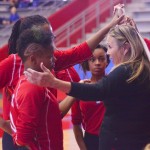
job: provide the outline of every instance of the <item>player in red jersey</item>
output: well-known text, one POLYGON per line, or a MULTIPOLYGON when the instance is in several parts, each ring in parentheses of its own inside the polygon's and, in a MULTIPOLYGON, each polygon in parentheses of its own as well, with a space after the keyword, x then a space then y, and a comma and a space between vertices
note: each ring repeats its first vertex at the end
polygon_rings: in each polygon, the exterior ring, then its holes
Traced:
MULTIPOLYGON (((99 129, 102 123, 103 117, 105 112, 105 108, 103 102, 101 101, 91 102, 77 101, 73 104, 72 109, 72 119, 74 134, 77 142, 80 149, 85 150, 93 150, 93 146, 95 150, 98 150, 99 146, 99 129), (85 133, 83 134, 81 126, 82 125, 85 131, 85 133)), ((106 54, 107 52, 107 48, 99 44, 93 52, 93 57, 89 59, 89 60, 82 63, 82 68, 85 74, 86 74, 87 70, 91 72, 91 79, 87 81, 89 82, 87 83, 95 83, 103 77, 105 76, 105 69, 109 62, 110 61, 108 55, 106 54)))
MULTIPOLYGON (((62 70, 57 72, 56 70, 55 74, 56 78, 58 78, 65 81, 70 81, 79 82, 80 80, 80 78, 77 72, 74 68, 75 67, 69 67, 69 68, 62 70)), ((57 95, 58 102, 61 101, 65 98, 66 94, 60 91, 59 92, 58 90, 57 95)))
MULTIPOLYGON (((11 102, 11 108, 10 117, 11 123, 10 123, 12 131, 13 138, 16 144, 20 146, 25 146, 32 150, 53 150, 51 149, 59 150, 63 150, 63 140, 61 118, 61 112, 58 105, 56 98, 51 91, 51 89, 39 87, 32 84, 27 81, 25 76, 23 74, 19 80, 17 85, 14 91, 14 95, 11 102)), ((17 46, 18 50, 18 54, 22 60, 24 65, 24 69, 31 68, 41 72, 40 65, 41 61, 51 70, 54 68, 55 58, 53 54, 54 52, 53 33, 51 33, 42 29, 37 28, 32 28, 31 30, 27 30, 22 33, 19 38, 17 46)), ((72 99, 74 98, 69 98, 72 99)))

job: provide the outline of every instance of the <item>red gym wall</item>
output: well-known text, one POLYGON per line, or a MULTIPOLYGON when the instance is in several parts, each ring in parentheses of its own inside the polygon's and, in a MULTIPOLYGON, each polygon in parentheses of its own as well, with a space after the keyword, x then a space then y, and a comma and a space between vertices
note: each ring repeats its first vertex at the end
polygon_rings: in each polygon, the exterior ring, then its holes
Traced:
POLYGON ((49 17, 48 20, 50 21, 53 28, 53 30, 55 30, 64 24, 64 22, 66 22, 74 17, 86 8, 88 7, 88 0, 74 0, 74 1, 59 11, 58 11, 49 17))

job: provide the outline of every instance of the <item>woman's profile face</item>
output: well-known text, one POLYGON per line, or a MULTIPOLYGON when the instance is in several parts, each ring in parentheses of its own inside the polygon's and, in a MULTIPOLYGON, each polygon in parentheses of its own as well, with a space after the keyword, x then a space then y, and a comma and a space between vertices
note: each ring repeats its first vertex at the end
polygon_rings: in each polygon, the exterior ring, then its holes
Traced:
POLYGON ((113 61, 114 65, 119 65, 117 64, 121 63, 121 59, 122 57, 120 51, 121 53, 121 51, 116 39, 115 38, 108 35, 107 38, 107 43, 108 49, 107 54, 109 55, 111 60, 113 61))

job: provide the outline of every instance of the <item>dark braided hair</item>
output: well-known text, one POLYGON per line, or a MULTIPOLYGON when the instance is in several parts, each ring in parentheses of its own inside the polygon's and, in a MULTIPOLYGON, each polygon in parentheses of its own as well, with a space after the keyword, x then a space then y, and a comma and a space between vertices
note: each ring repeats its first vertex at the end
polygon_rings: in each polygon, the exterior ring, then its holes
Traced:
POLYGON ((49 24, 48 20, 44 17, 39 15, 32 15, 34 16, 30 16, 23 18, 22 18, 17 21, 16 22, 13 26, 12 32, 8 41, 8 46, 9 54, 13 54, 17 53, 16 47, 17 41, 19 37, 19 36, 24 30, 32 28, 34 26, 41 26, 45 24, 49 24))

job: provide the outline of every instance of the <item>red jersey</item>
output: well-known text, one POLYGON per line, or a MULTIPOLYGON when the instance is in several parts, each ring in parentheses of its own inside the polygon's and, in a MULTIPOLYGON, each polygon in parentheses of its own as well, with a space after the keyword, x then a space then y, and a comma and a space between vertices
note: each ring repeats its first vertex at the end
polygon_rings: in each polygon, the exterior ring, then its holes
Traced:
POLYGON ((67 81, 71 81, 74 82, 72 81, 76 82, 80 81, 80 78, 76 71, 73 67, 69 67, 71 68, 68 68, 64 70, 57 72, 55 72, 56 77, 60 79, 61 80, 67 81))
MULTIPOLYGON (((69 68, 58 72, 55 72, 56 77, 62 80, 67 81, 74 82, 72 81, 76 82, 80 81, 80 78, 78 74, 74 68, 72 67, 69 68)), ((59 90, 57 90, 57 97, 58 101, 62 101, 66 96, 66 93, 63 92, 59 90)))
POLYGON ((22 62, 19 56, 17 55, 10 55, 10 56, 1 62, 0 63, 0 88, 6 87, 3 90, 3 117, 5 120, 9 120, 10 106, 11 96, 13 92, 18 81, 18 80, 23 73, 24 69, 22 62))
POLYGON ((46 88, 40 87, 36 85, 32 84, 27 81, 25 76, 23 75, 19 80, 14 92, 11 103, 10 116, 10 122, 13 133, 13 138, 16 143, 18 143, 23 146, 28 146, 32 150, 63 150, 63 139, 62 128, 60 111, 58 105, 58 103, 54 95, 46 88))
POLYGON ((99 101, 95 102, 88 102, 80 101, 76 101, 73 105, 71 110, 72 110, 71 114, 72 118, 72 123, 75 125, 81 125, 81 123, 83 127, 86 132, 96 135, 99 135, 99 130, 102 123, 103 117, 105 112, 105 108, 103 102, 99 101))
MULTIPOLYGON (((23 73, 24 70, 21 59, 20 58, 17 54, 13 54, 4 60, 0 62, 0 88, 6 87, 5 88, 3 91, 3 116, 5 120, 9 120, 10 104, 10 102, 11 96, 17 83, 18 81, 18 80, 23 73), (9 94, 10 96, 8 96, 9 94), (8 98, 10 97, 10 99, 8 98)), ((64 51, 56 50, 54 52, 55 58, 56 56, 55 69, 57 71, 62 70, 75 64, 85 60, 86 59, 88 59, 92 55, 91 51, 86 42, 83 43, 71 49, 65 50, 64 51)), ((56 90, 53 90, 53 94, 55 93, 56 95, 56 90)))
POLYGON ((59 71, 70 67, 74 65, 82 62, 86 60, 87 59, 89 59, 92 55, 92 53, 86 42, 83 43, 77 46, 72 48, 73 49, 63 50, 56 50, 54 51, 54 55, 56 58, 55 67, 55 71, 59 71))
POLYGON ((145 38, 144 39, 150 51, 150 40, 145 38))

